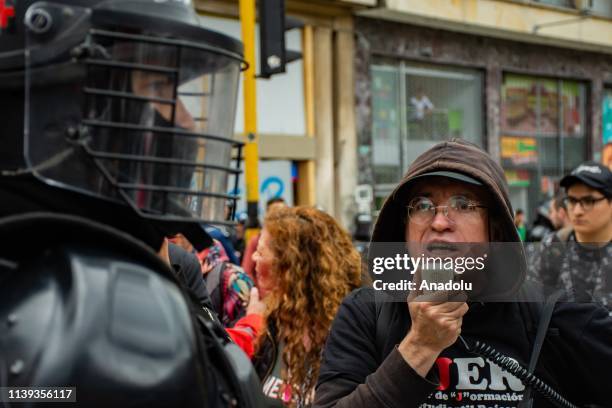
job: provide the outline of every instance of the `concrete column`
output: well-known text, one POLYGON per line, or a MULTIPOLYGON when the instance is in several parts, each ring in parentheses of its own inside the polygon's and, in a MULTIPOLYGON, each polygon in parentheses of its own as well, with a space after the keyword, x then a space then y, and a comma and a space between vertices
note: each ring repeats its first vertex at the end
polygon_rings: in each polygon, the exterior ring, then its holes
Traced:
POLYGON ((315 171, 316 189, 316 204, 335 217, 335 213, 334 154, 334 135, 333 82, 332 29, 325 27, 315 27, 314 32, 314 73, 315 83, 314 87, 315 93, 314 98, 315 104, 314 108, 316 147, 316 167, 315 171))
POLYGON ((335 106, 335 213, 338 220, 347 228, 351 227, 356 210, 354 198, 354 192, 357 185, 358 162, 357 157, 358 146, 354 107, 355 103, 354 62, 354 45, 353 18, 350 16, 338 17, 334 22, 336 33, 334 38, 335 74, 334 82, 335 106))
MULTIPOLYGON (((314 29, 313 25, 306 25, 303 30, 302 38, 304 96, 304 101, 306 125, 306 137, 313 141, 316 133, 315 106, 315 93, 314 29)), ((315 168, 316 151, 315 156, 310 160, 298 161, 297 167, 298 173, 298 179, 296 195, 296 205, 302 205, 313 206, 316 202, 316 191, 315 168)))
POLYGON ((588 157, 593 158, 600 157, 603 148, 602 131, 602 109, 603 87, 602 75, 592 77, 592 83, 591 92, 589 93, 587 88, 587 95, 590 95, 590 99, 587 103, 585 111, 587 116, 585 122, 587 129, 586 137, 590 139, 591 152, 589 153, 588 157), (589 104, 591 108, 590 123, 589 125, 588 121, 589 104))
POLYGON ((500 112, 501 102, 501 92, 503 80, 503 74, 499 66, 494 65, 487 67, 486 73, 485 84, 486 89, 485 93, 486 113, 485 117, 486 123, 486 145, 489 153, 496 162, 500 163, 501 159, 501 146, 500 142, 501 132, 501 116, 500 112))

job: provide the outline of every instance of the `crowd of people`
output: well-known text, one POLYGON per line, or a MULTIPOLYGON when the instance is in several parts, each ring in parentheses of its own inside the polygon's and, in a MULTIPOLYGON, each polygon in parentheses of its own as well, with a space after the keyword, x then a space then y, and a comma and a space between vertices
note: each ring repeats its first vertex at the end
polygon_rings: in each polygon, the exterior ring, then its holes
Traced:
MULTIPOLYGON (((550 291, 562 288, 581 298, 594 296, 606 306, 612 305, 611 288, 607 283, 612 261, 612 247, 609 243, 611 218, 609 208, 612 191, 611 181, 612 173, 606 166, 595 162, 585 162, 576 167, 572 172, 561 179, 560 185, 561 189, 539 213, 539 221, 529 234, 530 242, 525 243, 531 275, 550 291)), ((515 214, 515 223, 519 235, 525 232, 522 211, 517 210, 515 214)))
MULTIPOLYGON (((562 190, 542 212, 541 228, 526 228, 523 212, 513 210, 502 167, 480 147, 459 138, 438 143, 418 157, 384 203, 372 231, 369 255, 388 244, 417 257, 430 254, 466 265, 472 252, 503 245, 505 256, 484 253, 480 267, 451 277, 477 283, 472 291, 416 288, 395 299, 374 289, 371 273, 348 234, 329 213, 310 207, 290 207, 281 199, 269 200, 260 234, 246 240, 244 219, 231 231, 222 213, 225 199, 236 200, 222 181, 239 172, 240 155, 234 160, 233 114, 243 61, 242 45, 231 38, 205 28, 189 1, 22 0, 6 5, 0 0, 0 102, 4 115, 0 167, 0 277, 2 292, 0 299, 0 399, 8 405, 7 390, 70 387, 81 406, 374 408, 417 407, 505 408, 510 407, 608 407, 612 360, 612 173, 594 161, 583 163, 560 181, 562 190), (524 247, 524 241, 540 240, 539 246, 524 247)), ((410 127, 427 134, 434 105, 420 88, 411 100, 410 127)), ((448 271, 441 266, 400 271, 410 284, 435 282, 448 271)), ((48 400, 10 401, 12 405, 40 406, 48 400)))
MULTIPOLYGON (((491 347, 526 367, 535 358, 531 371, 573 403, 610 406, 604 389, 610 378, 612 324, 609 280, 612 270, 612 172, 598 163, 584 163, 560 181, 564 189, 550 203, 550 220, 555 229, 544 235, 536 251, 522 251, 526 234, 522 211, 513 212, 502 170, 484 151, 462 140, 440 143, 419 157, 386 201, 378 217, 371 243, 400 242, 430 245, 461 243, 515 243, 521 249, 510 267, 518 271, 497 290, 516 302, 474 302, 461 293, 447 293, 445 298, 423 298, 420 292, 411 293, 406 302, 381 302, 369 284, 369 274, 348 233, 330 215, 311 207, 290 207, 280 198, 269 200, 262 231, 243 245, 243 255, 233 247, 225 248, 219 240, 198 253, 182 235, 172 237, 170 260, 176 259, 177 246, 199 266, 200 284, 184 279, 216 313, 230 335, 253 361, 269 406, 363 407, 428 406, 462 406, 464 397, 472 401, 515 401, 510 406, 534 397, 535 406, 547 407, 555 398, 531 390, 530 382, 499 366, 491 354, 487 359, 474 353, 478 341, 491 347), (562 289, 548 315, 532 306, 533 298, 521 298, 525 286, 536 282, 542 302, 551 297, 555 289, 562 289), (550 320, 543 332, 549 334, 541 351, 534 348, 535 333, 542 324, 540 320, 550 320), (232 251, 241 264, 231 261, 227 251, 232 251)), ((243 225, 239 223, 238 234, 225 234, 233 246, 243 238, 243 225)), ((494 276, 491 264, 483 273, 494 276)))
MULTIPOLYGON (((549 308, 537 308, 534 296, 524 294, 538 292, 525 278, 530 271, 522 249, 516 258, 504 261, 511 277, 500 290, 503 302, 466 301, 460 296, 420 301, 408 298, 408 303, 379 303, 371 289, 365 288, 352 293, 340 307, 325 348, 316 394, 316 407, 332 407, 537 406, 574 406, 559 395, 540 389, 536 393, 531 388, 534 379, 517 369, 517 363, 527 368, 577 406, 610 406, 610 401, 603 391, 610 377, 612 320, 599 298, 577 299, 566 293, 554 298, 541 293, 549 308)), ((373 242, 418 242, 425 246, 444 245, 461 242, 480 243, 517 243, 513 248, 521 248, 519 231, 516 227, 502 169, 483 151, 465 142, 452 141, 439 144, 419 157, 382 207, 372 238, 373 242)), ((573 279, 584 273, 588 278, 581 288, 585 294, 593 295, 610 275, 609 263, 612 234, 612 178, 608 169, 588 164, 578 168, 561 183, 567 190, 566 202, 576 226, 573 235, 579 244, 589 242, 598 255, 585 271, 584 265, 558 275, 560 279, 573 279)), ((493 261, 484 272, 493 286, 493 261)), ((565 257, 570 259, 574 255, 566 251, 565 257)))
POLYGON ((336 312, 343 299, 353 290, 361 286, 363 270, 361 256, 354 247, 350 235, 329 215, 315 208, 305 207, 289 208, 281 198, 269 200, 262 231, 249 241, 244 255, 235 252, 236 258, 242 257, 242 266, 231 262, 226 249, 219 240, 213 239, 212 245, 198 252, 182 233, 168 239, 168 261, 186 286, 193 292, 200 305, 214 311, 231 338, 251 358, 262 383, 262 389, 271 406, 288 404, 309 405, 314 401, 314 388, 318 375, 322 350, 336 312))

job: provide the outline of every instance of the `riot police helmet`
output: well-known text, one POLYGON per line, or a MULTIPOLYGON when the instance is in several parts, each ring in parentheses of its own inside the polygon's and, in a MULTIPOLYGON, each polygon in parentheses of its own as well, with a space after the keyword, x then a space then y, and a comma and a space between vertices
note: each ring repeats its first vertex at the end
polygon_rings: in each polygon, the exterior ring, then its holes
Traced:
POLYGON ((228 192, 228 180, 239 173, 240 145, 232 136, 240 71, 244 66, 241 44, 236 40, 203 27, 189 0, 18 0, 3 19, 0 40, 0 92, 5 119, 0 154, 0 176, 28 173, 45 184, 110 202, 127 204, 143 217, 160 221, 223 223, 225 202, 238 198, 228 192))

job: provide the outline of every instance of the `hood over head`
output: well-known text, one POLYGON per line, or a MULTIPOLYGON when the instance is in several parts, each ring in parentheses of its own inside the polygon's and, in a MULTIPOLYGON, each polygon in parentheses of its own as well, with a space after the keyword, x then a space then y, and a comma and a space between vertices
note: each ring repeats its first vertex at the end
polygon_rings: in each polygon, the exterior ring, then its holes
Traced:
MULTIPOLYGON (((495 298, 501 297, 505 299, 519 289, 526 276, 526 258, 513 219, 513 211, 503 170, 488 154, 476 145, 461 139, 454 139, 435 145, 416 159, 409 168, 405 176, 384 203, 375 224, 372 236, 372 243, 391 242, 405 242, 405 236, 407 195, 415 180, 428 176, 448 177, 472 184, 479 184, 489 193, 491 202, 488 209, 490 242, 517 243, 515 244, 503 244, 506 255, 509 249, 516 253, 512 263, 493 260, 489 260, 488 274, 496 274, 499 278, 489 279, 501 285, 495 289, 495 298)), ((488 299, 492 292, 488 291, 488 299)))

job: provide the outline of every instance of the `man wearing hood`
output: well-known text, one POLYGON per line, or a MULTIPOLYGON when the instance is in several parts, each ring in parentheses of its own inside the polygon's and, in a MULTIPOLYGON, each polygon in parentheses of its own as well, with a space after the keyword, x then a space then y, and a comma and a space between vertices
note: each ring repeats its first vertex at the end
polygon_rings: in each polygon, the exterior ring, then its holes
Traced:
MULTIPOLYGON (((454 297, 452 302, 434 298, 406 302, 381 302, 372 289, 359 289, 347 297, 338 311, 325 348, 316 391, 315 407, 386 407, 519 407, 529 400, 536 407, 554 407, 553 403, 526 387, 521 380, 489 359, 473 353, 476 342, 484 343, 498 350, 497 361, 506 356, 525 367, 530 363, 540 315, 528 313, 540 309, 531 304, 506 300, 518 300, 526 273, 525 258, 513 220, 513 213, 503 172, 490 156, 474 145, 459 139, 437 144, 415 160, 405 177, 383 205, 372 236, 372 244, 402 242, 405 247, 451 246, 465 243, 488 244, 496 241, 513 251, 511 260, 490 259, 487 268, 482 271, 487 287, 479 300, 454 297)), ((612 320, 605 309, 586 303, 556 303, 534 373, 570 401, 582 405, 611 406, 607 394, 612 364, 612 320)))

